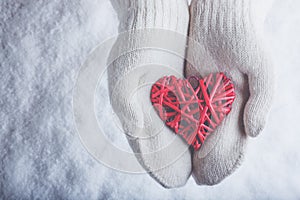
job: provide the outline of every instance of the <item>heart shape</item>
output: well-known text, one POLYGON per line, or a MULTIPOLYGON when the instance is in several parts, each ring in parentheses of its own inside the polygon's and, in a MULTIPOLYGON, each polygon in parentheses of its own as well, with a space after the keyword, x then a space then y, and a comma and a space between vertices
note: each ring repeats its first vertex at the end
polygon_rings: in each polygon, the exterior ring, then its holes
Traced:
POLYGON ((190 77, 187 79, 178 79, 174 76, 166 76, 158 80, 151 88, 151 101, 160 118, 164 121, 167 126, 172 129, 175 133, 180 135, 185 139, 188 144, 193 146, 194 150, 198 150, 204 142, 208 135, 212 133, 230 111, 235 98, 234 86, 231 80, 222 73, 217 73, 215 74, 211 74, 202 79, 195 77, 190 77))

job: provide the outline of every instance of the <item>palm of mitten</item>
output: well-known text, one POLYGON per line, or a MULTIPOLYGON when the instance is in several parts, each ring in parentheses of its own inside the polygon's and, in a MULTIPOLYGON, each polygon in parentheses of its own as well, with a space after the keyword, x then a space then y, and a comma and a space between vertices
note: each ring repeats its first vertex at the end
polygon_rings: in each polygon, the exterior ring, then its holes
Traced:
POLYGON ((121 122, 125 133, 127 134, 127 138, 139 162, 150 175, 161 184, 166 187, 176 187, 184 185, 190 176, 192 167, 191 154, 186 143, 174 134, 171 130, 164 126, 163 122, 155 112, 149 99, 151 85, 160 78, 167 74, 182 77, 184 65, 183 59, 170 53, 149 48, 148 44, 165 43, 173 43, 173 41, 167 42, 160 39, 167 38, 158 34, 151 34, 151 28, 169 30, 178 32, 183 35, 184 40, 176 42, 183 55, 186 43, 185 37, 188 29, 188 6, 185 0, 177 0, 177 4, 172 4, 173 1, 165 0, 155 0, 149 1, 139 0, 135 1, 127 0, 112 0, 112 3, 118 14, 119 20, 119 32, 130 31, 120 35, 111 51, 112 64, 108 68, 110 100, 114 110, 121 122))
POLYGON ((236 98, 233 104, 231 113, 207 140, 203 146, 198 152, 194 153, 193 164, 193 175, 198 184, 206 184, 210 185, 218 183, 233 172, 242 160, 244 151, 247 141, 247 136, 256 136, 264 127, 272 96, 272 71, 267 58, 259 40, 260 36, 258 31, 251 16, 251 12, 250 5, 245 5, 247 1, 244 0, 239 3, 231 4, 230 0, 222 6, 222 10, 218 10, 220 7, 219 2, 199 0, 194 0, 191 6, 190 36, 191 38, 188 55, 194 65, 188 64, 185 71, 187 76, 206 76, 210 73, 223 72, 235 83, 236 98), (197 45, 193 45, 196 41, 197 45))

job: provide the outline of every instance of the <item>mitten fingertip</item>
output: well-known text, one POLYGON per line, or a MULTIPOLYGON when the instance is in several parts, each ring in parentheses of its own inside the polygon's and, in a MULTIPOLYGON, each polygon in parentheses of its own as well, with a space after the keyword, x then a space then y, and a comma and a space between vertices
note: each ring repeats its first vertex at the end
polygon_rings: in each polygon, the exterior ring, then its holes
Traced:
POLYGON ((265 120, 261 119, 260 119, 258 123, 256 119, 256 123, 253 119, 249 119, 248 117, 244 117, 245 131, 248 136, 253 137, 257 137, 263 130, 265 126, 265 120))

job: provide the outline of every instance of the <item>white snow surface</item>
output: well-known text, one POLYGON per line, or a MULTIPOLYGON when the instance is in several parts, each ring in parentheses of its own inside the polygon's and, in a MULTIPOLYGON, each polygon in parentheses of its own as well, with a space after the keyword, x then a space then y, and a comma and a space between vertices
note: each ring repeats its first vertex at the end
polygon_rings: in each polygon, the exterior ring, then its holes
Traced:
MULTIPOLYGON (((105 166, 93 159, 81 143, 75 127, 72 106, 72 93, 78 71, 92 49, 111 36, 117 34, 118 20, 109 0, 50 0, 1 0, 0 5, 0 153, 0 199, 295 199, 300 197, 300 132, 298 128, 300 116, 300 63, 299 55, 300 49, 300 0, 276 0, 267 18, 265 29, 267 41, 270 45, 276 71, 276 96, 267 126, 259 137, 251 140, 242 165, 235 173, 216 186, 197 186, 192 177, 184 188, 166 189, 162 187, 146 174, 129 174, 116 171, 105 166)), ((112 120, 106 120, 109 139, 116 145, 126 150, 130 149, 124 136, 112 120)), ((107 89, 105 85, 98 88, 102 101, 97 101, 102 113, 98 118, 111 112, 107 95, 107 89)))

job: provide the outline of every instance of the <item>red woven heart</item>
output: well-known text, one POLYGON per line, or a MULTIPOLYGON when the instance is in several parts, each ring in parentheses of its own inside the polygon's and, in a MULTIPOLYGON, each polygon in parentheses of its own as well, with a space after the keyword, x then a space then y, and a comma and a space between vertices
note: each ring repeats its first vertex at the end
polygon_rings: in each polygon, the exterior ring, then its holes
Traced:
POLYGON ((186 140, 189 145, 192 145, 195 150, 199 149, 209 134, 213 132, 231 110, 231 106, 235 98, 234 86, 230 79, 226 77, 223 73, 219 73, 215 74, 211 74, 203 79, 195 77, 190 77, 189 80, 183 79, 178 79, 174 76, 164 77, 159 80, 152 86, 151 93, 151 101, 153 105, 160 117, 165 123, 169 127, 177 134, 181 135, 186 140), (193 83, 193 78, 195 83, 193 83))

